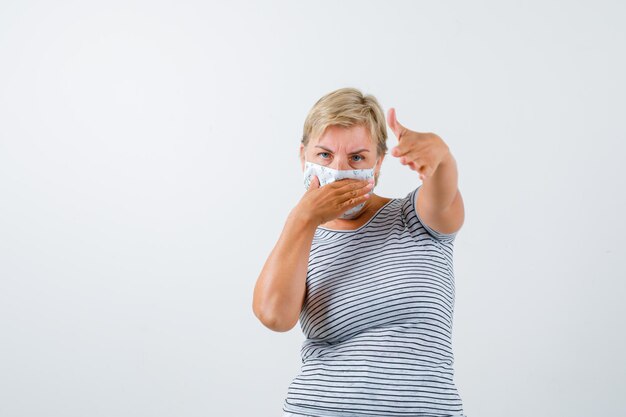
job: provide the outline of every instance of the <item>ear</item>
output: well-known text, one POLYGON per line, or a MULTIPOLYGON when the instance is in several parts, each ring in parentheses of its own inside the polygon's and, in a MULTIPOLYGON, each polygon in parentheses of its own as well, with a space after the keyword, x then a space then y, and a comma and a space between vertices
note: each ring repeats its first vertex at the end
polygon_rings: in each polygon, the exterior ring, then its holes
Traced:
POLYGON ((305 148, 303 144, 302 143, 300 144, 299 155, 301 164, 301 168, 304 173, 305 155, 305 148))
POLYGON ((377 186, 378 178, 380 175, 380 171, 384 157, 387 155, 383 154, 381 154, 377 162, 374 167, 375 177, 375 186, 377 186))

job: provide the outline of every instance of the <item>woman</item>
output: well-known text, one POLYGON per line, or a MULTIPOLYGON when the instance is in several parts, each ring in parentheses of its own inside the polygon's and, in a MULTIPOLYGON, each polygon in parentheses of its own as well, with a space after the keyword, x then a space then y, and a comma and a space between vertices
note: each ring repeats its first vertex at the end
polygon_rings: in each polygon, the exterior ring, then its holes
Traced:
POLYGON ((283 406, 284 416, 332 417, 337 416, 464 416, 461 398, 453 380, 452 324, 454 301, 453 241, 464 220, 463 202, 458 188, 456 163, 444 141, 436 134, 413 132, 397 122, 394 109, 388 112, 388 123, 400 142, 390 153, 418 174, 423 182, 402 198, 386 198, 373 193, 387 149, 384 113, 376 99, 353 88, 343 88, 325 95, 314 106, 305 120, 300 156, 307 191, 290 213, 277 243, 266 261, 254 289, 253 312, 267 328, 283 332, 292 329, 299 320, 306 339, 301 347, 302 370, 291 382, 283 406))

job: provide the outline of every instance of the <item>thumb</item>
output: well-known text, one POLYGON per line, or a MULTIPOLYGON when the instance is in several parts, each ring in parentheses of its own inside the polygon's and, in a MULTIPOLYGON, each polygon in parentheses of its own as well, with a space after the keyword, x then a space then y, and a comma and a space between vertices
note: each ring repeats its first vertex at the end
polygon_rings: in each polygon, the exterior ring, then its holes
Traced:
POLYGON ((387 122, 390 127, 399 141, 400 141, 402 135, 407 129, 397 121, 395 108, 390 108, 387 115, 387 122))

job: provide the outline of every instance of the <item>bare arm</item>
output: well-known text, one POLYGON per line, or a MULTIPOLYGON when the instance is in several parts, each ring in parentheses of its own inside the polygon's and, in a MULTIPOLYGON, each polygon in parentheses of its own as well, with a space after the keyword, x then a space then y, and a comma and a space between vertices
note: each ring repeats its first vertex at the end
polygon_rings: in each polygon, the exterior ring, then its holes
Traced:
POLYGON ((316 222, 301 214, 297 210, 292 210, 287 219, 278 241, 266 261, 255 285, 253 299, 253 310, 256 317, 267 327, 275 331, 284 332, 293 328, 298 321, 305 295, 309 255, 314 234, 317 226, 316 222))
POLYGON ((441 137, 431 132, 416 132, 408 129, 398 122, 396 116, 394 108, 389 108, 387 121, 398 139, 399 144, 390 151, 392 155, 399 158, 401 163, 420 173, 423 183, 417 196, 417 200, 415 205, 418 216, 426 225, 439 232, 447 234, 457 232, 461 227, 464 221, 464 203, 458 187, 458 172, 456 162, 450 151, 448 146, 441 137))
POLYGON ((445 233, 452 233, 458 231, 464 222, 464 206, 462 197, 458 188, 458 174, 456 162, 452 154, 448 152, 431 177, 428 177, 424 180, 417 198, 416 209, 420 218, 429 226, 438 231, 445 233))
POLYGON ((320 188, 318 178, 314 177, 308 190, 294 209, 290 212, 277 243, 265 263, 255 285, 252 306, 255 316, 267 327, 275 331, 284 332, 293 328, 298 321, 306 293, 306 282, 311 245, 317 226, 337 217, 341 213, 365 201, 371 188, 374 180, 369 181, 352 179, 345 179, 328 184, 320 188))

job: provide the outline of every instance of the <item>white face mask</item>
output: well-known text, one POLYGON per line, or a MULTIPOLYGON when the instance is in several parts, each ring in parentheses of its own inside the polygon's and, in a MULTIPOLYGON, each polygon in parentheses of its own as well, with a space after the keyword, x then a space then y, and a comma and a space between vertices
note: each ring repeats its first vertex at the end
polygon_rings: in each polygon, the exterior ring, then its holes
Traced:
MULTIPOLYGON (((350 178, 366 180, 370 178, 374 178, 374 168, 364 169, 337 170, 308 161, 305 161, 304 180, 305 189, 308 190, 313 176, 318 176, 320 187, 341 179, 350 178)), ((341 214, 338 218, 345 219, 353 219, 361 211, 365 204, 364 202, 363 202, 341 214)), ((367 193, 371 194, 374 188, 367 193)))

